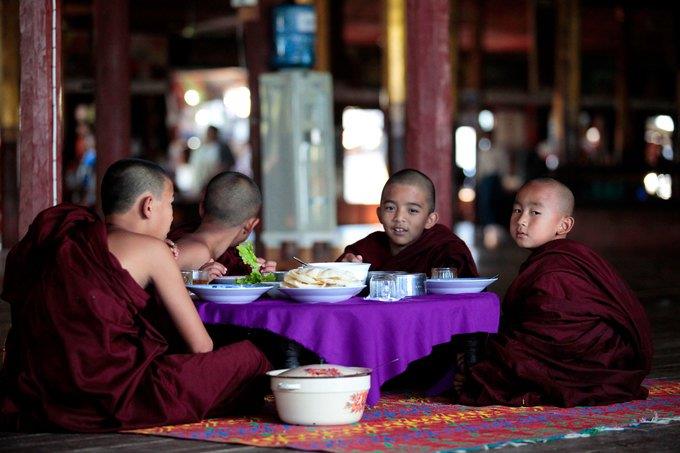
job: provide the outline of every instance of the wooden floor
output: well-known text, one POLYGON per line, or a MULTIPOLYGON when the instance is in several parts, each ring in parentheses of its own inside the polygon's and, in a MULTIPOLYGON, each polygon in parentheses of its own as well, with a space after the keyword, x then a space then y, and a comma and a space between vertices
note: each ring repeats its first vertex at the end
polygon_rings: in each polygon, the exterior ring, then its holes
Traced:
MULTIPOLYGON (((668 211, 646 212, 644 218, 634 211, 606 211, 585 210, 577 214, 577 227, 574 237, 590 244, 615 265, 639 296, 647 311, 652 325, 655 353, 651 377, 680 379, 680 244, 677 237, 680 231, 679 215, 668 211)), ((247 452, 285 452, 289 449, 267 449, 215 443, 136 435, 111 434, 99 435, 71 434, 28 434, 0 433, 0 451, 83 451, 186 452, 212 451, 247 452)), ((520 451, 525 452, 542 451, 608 451, 635 450, 661 452, 680 451, 680 422, 667 425, 655 425, 587 438, 564 440, 544 445, 524 446, 520 451)), ((473 249, 482 275, 500 274, 500 279, 491 289, 502 295, 517 271, 519 265, 527 255, 505 240, 496 250, 486 250, 480 246, 473 249)), ((4 301, 0 306, 0 345, 4 340, 9 323, 9 307, 4 301)), ((482 244, 478 233, 473 243, 482 244)))

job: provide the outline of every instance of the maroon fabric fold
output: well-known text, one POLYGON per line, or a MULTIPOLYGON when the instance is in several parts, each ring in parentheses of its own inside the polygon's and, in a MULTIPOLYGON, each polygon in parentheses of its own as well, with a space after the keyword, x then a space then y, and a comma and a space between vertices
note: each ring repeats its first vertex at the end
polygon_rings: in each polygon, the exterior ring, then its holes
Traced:
POLYGON ((0 380, 0 419, 4 429, 19 430, 59 429, 94 432, 197 421, 216 411, 231 411, 250 397, 257 398, 254 388, 269 365, 263 354, 249 342, 236 343, 209 353, 195 354, 168 354, 166 340, 146 313, 155 300, 135 282, 108 250, 106 225, 92 212, 81 207, 63 204, 46 210, 37 216, 25 237, 10 252, 7 258, 3 298, 11 303, 12 325, 6 344, 6 357, 0 380))
MULTIPOLYGON (((216 261, 224 265, 227 269, 227 275, 237 275, 241 276, 250 274, 251 268, 242 261, 236 247, 229 247, 216 261)), ((177 241, 187 234, 194 232, 200 224, 200 222, 196 222, 194 223, 188 223, 172 229, 168 236, 169 239, 176 242, 177 241)))
POLYGON ((429 276, 433 267, 456 267, 460 277, 478 277, 477 269, 469 249, 466 244, 447 227, 436 223, 432 228, 424 230, 420 238, 402 250, 396 255, 392 255, 389 244, 389 238, 385 232, 375 232, 353 244, 346 247, 343 254, 350 253, 357 255, 362 255, 363 262, 371 263, 370 271, 405 271, 411 273, 425 273, 429 276))
POLYGON ((519 274, 510 287, 503 302, 500 332, 489 341, 486 359, 470 369, 471 378, 461 398, 461 403, 475 405, 499 404, 516 405, 538 405, 547 404, 566 407, 581 405, 598 405, 646 398, 647 390, 640 384, 650 370, 653 351, 649 323, 644 309, 630 288, 607 262, 583 244, 565 239, 552 241, 534 251, 522 265, 519 274))

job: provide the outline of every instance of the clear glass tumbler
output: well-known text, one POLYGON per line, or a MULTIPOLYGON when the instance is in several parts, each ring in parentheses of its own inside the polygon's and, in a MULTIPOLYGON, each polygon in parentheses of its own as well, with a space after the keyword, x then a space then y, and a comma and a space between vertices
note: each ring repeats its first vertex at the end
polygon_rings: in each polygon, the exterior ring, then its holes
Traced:
POLYGON ((382 274, 378 275, 372 276, 369 286, 369 299, 384 301, 391 301, 400 299, 400 295, 398 289, 396 277, 390 274, 382 274))
POLYGON ((431 268, 431 279, 453 279, 457 278, 457 269, 452 267, 440 267, 436 268, 431 268))

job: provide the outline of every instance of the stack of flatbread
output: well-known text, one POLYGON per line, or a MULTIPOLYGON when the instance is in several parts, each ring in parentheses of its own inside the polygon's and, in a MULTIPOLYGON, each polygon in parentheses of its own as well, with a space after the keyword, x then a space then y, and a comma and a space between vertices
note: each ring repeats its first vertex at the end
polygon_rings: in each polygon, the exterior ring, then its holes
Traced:
POLYGON ((286 273, 282 284, 283 287, 297 288, 314 287, 337 287, 358 286, 362 283, 356 280, 353 274, 344 270, 310 266, 303 266, 286 273))

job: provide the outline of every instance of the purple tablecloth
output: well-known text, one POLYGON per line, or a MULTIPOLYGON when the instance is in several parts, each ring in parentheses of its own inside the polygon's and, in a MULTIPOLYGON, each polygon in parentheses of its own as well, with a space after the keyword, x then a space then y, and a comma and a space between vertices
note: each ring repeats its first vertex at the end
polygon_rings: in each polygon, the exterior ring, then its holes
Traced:
POLYGON ((321 303, 317 304, 299 303, 287 300, 261 299, 249 304, 237 305, 198 301, 197 307, 203 321, 207 323, 230 323, 243 326, 267 329, 294 340, 323 357, 328 363, 373 368, 370 391, 367 400, 368 404, 375 404, 380 398, 380 386, 389 379, 403 372, 410 362, 430 354, 433 346, 450 341, 452 335, 479 332, 497 332, 499 318, 499 300, 495 293, 485 292, 474 294, 448 295, 431 295, 408 298, 398 302, 386 302, 366 301, 358 297, 339 303, 321 303))

